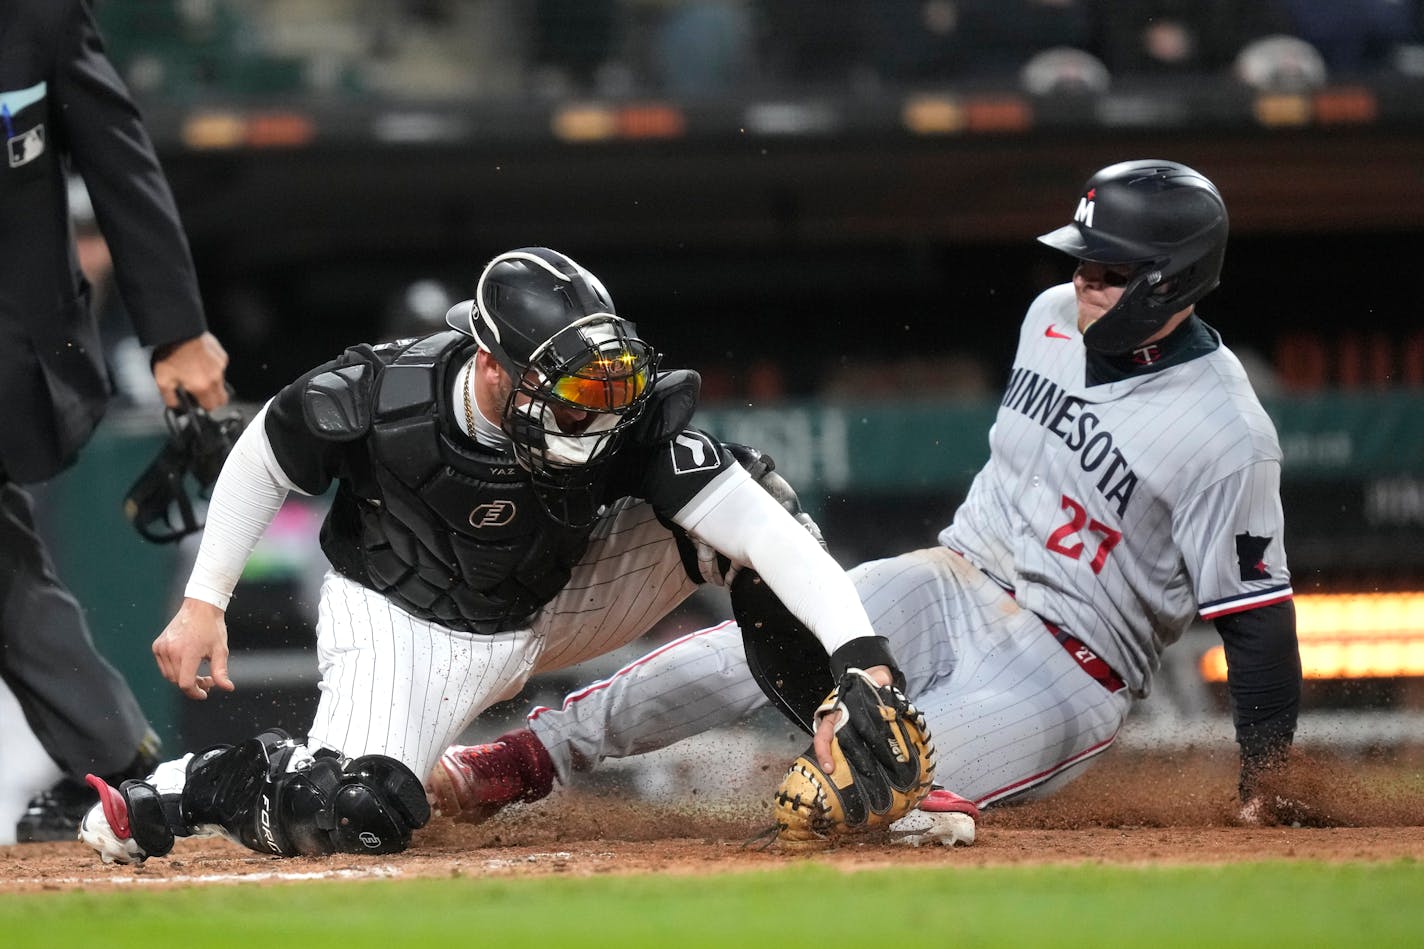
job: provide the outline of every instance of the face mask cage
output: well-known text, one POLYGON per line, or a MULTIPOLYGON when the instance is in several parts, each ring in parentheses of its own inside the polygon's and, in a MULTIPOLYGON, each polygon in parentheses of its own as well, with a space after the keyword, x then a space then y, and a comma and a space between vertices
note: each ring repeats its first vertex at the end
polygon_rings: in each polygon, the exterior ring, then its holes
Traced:
POLYGON ((625 321, 604 319, 566 328, 539 349, 508 397, 503 414, 503 429, 510 436, 518 462, 527 470, 548 513, 563 524, 584 525, 598 517, 593 492, 603 466, 616 453, 647 402, 656 377, 659 355, 635 335, 635 328, 625 321))

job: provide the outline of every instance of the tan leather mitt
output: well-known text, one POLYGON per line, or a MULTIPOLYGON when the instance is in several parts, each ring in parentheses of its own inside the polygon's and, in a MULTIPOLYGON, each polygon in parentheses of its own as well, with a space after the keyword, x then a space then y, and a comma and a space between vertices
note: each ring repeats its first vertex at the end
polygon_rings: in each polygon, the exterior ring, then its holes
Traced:
POLYGON ((931 790, 935 765, 935 749, 924 717, 894 686, 879 687, 864 671, 850 668, 816 712, 816 721, 836 710, 842 711, 832 744, 833 770, 828 776, 817 763, 813 746, 795 760, 774 797, 777 845, 793 849, 807 849, 824 846, 840 835, 885 828, 915 808, 931 790))

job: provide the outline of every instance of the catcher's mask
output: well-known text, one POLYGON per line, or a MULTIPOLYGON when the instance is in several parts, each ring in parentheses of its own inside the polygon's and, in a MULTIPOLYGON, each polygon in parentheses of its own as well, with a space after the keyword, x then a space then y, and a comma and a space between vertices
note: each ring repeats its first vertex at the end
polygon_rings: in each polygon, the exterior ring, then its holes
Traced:
POLYGON ((562 253, 545 248, 524 248, 499 255, 482 271, 474 298, 451 307, 446 321, 473 336, 497 361, 513 382, 501 414, 501 426, 511 439, 516 458, 527 471, 548 514, 563 523, 583 527, 597 517, 594 488, 600 470, 619 448, 629 428, 648 402, 656 376, 659 354, 638 337, 635 325, 617 315, 608 292, 597 278, 562 253))
POLYGON ((1177 313, 1196 303, 1219 284, 1229 228, 1227 211, 1218 190, 1205 176, 1179 163, 1160 160, 1137 160, 1112 165, 1097 172, 1083 185, 1073 222, 1038 238, 1040 242, 1082 260, 1108 265, 1128 265, 1131 269, 1118 302, 1083 332, 1084 346, 1095 351, 1112 354, 1128 352, 1151 337, 1177 313))
POLYGON ((126 494, 123 504, 125 517, 145 539, 157 543, 175 542, 201 529, 204 523, 194 502, 209 498, 223 464, 246 423, 239 410, 230 406, 215 414, 208 414, 188 393, 179 389, 179 407, 164 410, 169 436, 158 455, 137 478, 126 494))

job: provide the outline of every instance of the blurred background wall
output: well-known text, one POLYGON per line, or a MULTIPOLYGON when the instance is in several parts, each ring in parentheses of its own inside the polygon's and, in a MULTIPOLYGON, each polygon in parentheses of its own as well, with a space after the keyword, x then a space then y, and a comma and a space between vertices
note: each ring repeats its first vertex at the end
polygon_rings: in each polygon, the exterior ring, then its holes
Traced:
MULTIPOLYGON (((677 364, 703 371, 707 427, 766 448, 800 487, 843 564, 932 543, 987 453, 986 435, 1025 306, 1039 290, 1068 278, 1072 266, 1032 238, 1069 220, 1083 179, 1100 166, 1125 158, 1166 157, 1198 167, 1221 187, 1233 218, 1223 285, 1199 309, 1246 362, 1283 435, 1289 548, 1297 591, 1345 610, 1314 633, 1325 646, 1306 698, 1335 728, 1359 709, 1418 711, 1424 647, 1424 567, 1424 307, 1415 278, 1424 259, 1424 13, 1418 0, 98 0, 95 6, 114 58, 142 105, 189 230, 211 323, 233 356, 230 377, 242 399, 259 404, 295 375, 355 342, 422 332, 471 291, 481 265, 500 250, 533 243, 559 247, 602 276, 619 306, 677 364)), ((155 675, 147 647, 171 609, 185 554, 142 545, 118 517, 119 499, 159 430, 151 406, 113 415, 81 467, 51 487, 50 516, 62 563, 107 653, 130 674, 168 739, 190 746, 305 717, 315 697, 309 626, 321 502, 293 502, 255 561, 231 615, 238 695, 184 704, 155 675)), ((1158 706, 1223 722, 1206 628, 1165 681, 1158 706)), ((719 617, 725 606, 706 597, 653 637, 719 617)), ((525 699, 558 698, 561 681, 533 686, 525 699)))

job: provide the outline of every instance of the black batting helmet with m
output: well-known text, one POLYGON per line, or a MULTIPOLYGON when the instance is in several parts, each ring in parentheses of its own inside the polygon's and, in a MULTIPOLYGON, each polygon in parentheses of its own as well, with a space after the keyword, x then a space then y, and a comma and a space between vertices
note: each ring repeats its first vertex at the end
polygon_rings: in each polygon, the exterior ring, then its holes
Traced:
POLYGON ((1160 160, 1134 160, 1111 165, 1095 173, 1083 187, 1072 222, 1038 238, 1040 242, 1081 260, 1110 265, 1131 265, 1133 269, 1119 302, 1085 330, 1084 345, 1104 353, 1124 353, 1141 344, 1165 325, 1172 316, 1197 302, 1218 285, 1228 234, 1228 216, 1224 202, 1213 183, 1197 171, 1176 162, 1160 160))

